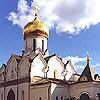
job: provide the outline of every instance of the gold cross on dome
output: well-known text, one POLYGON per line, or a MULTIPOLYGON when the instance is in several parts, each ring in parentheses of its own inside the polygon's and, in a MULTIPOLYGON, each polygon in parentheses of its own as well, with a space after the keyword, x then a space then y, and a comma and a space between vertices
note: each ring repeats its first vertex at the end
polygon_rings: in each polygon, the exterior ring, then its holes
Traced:
POLYGON ((90 60, 90 59, 88 51, 87 53, 87 57, 86 58, 88 64, 90 60))
POLYGON ((35 18, 39 17, 39 12, 40 8, 37 0, 34 0, 33 10, 35 14, 35 18))

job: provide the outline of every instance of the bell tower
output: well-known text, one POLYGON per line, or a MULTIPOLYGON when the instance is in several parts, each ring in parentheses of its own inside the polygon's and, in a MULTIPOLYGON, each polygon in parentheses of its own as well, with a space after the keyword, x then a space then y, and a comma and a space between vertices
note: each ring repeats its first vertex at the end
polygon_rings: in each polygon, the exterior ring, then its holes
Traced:
POLYGON ((34 20, 28 23, 24 28, 24 41, 25 45, 24 43, 25 47, 25 51, 26 53, 29 52, 34 51, 34 53, 36 49, 40 49, 43 53, 47 50, 48 44, 47 46, 48 42, 47 44, 48 40, 48 32, 49 34, 48 29, 45 23, 42 22, 39 17, 39 10, 37 6, 35 6, 35 16, 34 20))

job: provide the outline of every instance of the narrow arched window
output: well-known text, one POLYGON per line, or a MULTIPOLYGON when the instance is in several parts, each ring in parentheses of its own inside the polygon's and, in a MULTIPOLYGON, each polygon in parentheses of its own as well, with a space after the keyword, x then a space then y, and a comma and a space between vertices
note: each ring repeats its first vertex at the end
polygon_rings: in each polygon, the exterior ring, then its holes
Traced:
POLYGON ((88 94, 89 93, 82 93, 80 96, 80 100, 90 100, 90 98, 88 94))
POLYGON ((39 100, 42 100, 41 96, 40 98, 39 96, 39 100))
POLYGON ((61 100, 63 100, 63 96, 61 96, 61 100))
POLYGON ((56 100, 58 100, 58 96, 56 96, 56 100))
POLYGON ((44 51, 44 40, 42 40, 42 51, 44 51))
POLYGON ((3 100, 3 94, 1 94, 1 100, 3 100))
POLYGON ((33 50, 35 53, 36 47, 36 39, 33 39, 33 50))
POLYGON ((12 68, 11 75, 12 80, 14 77, 14 72, 12 68))
POLYGON ((97 93, 98 100, 100 100, 100 93, 97 93))
POLYGON ((24 91, 22 91, 21 96, 21 100, 24 100, 24 91))

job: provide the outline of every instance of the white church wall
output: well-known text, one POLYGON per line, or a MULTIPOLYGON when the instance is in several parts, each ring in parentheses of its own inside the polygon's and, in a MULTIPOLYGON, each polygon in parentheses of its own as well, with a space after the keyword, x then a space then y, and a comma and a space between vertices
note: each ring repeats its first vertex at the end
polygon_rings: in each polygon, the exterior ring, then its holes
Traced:
POLYGON ((28 50, 32 50, 33 48, 33 43, 32 38, 27 38, 25 41, 25 48, 28 50))
POLYGON ((93 86, 94 92, 93 90, 94 94, 93 92, 93 97, 97 98, 96 99, 96 100, 100 100, 98 98, 98 94, 100 94, 100 83, 95 82, 94 81, 93 86))
POLYGON ((66 67, 67 72, 66 79, 67 80, 69 80, 71 77, 75 72, 74 68, 71 64, 70 62, 69 62, 66 67))
POLYGON ((83 83, 79 83, 71 85, 70 86, 70 93, 71 97, 74 97, 78 99, 79 97, 80 99, 80 95, 83 93, 88 93, 89 97, 93 99, 94 100, 93 98, 95 97, 94 94, 94 90, 92 82, 85 82, 83 83))
POLYGON ((17 63, 16 59, 12 56, 11 57, 9 60, 7 64, 6 73, 7 73, 6 76, 6 80, 8 81, 13 80, 17 78, 16 67, 17 69, 17 63))
POLYGON ((47 48, 47 38, 42 37, 38 37, 34 39, 36 39, 36 49, 41 48, 42 51, 42 40, 44 40, 44 50, 48 49, 47 48))
POLYGON ((48 75, 49 78, 54 78, 54 71, 56 71, 56 78, 59 79, 63 79, 63 76, 61 74, 63 70, 63 66, 56 56, 55 56, 51 58, 48 63, 49 68, 48 75))
POLYGON ((44 40, 44 52, 47 48, 47 38, 43 37, 37 37, 33 39, 36 39, 36 49, 40 48, 42 51, 42 40, 44 40))
POLYGON ((65 86, 59 85, 52 83, 51 88, 51 100, 56 100, 56 98, 57 96, 59 100, 61 100, 62 97, 63 99, 64 100, 66 99, 69 98, 69 88, 66 84, 65 86))
POLYGON ((38 48, 42 48, 42 38, 35 38, 36 40, 36 50, 38 48))
POLYGON ((46 37, 44 40, 44 52, 47 48, 48 50, 48 42, 46 37))
POLYGON ((0 100, 3 98, 3 100, 4 100, 4 88, 2 87, 0 87, 0 100))
POLYGON ((19 95, 18 100, 22 100, 22 98, 24 98, 24 100, 28 100, 29 99, 28 94, 29 96, 29 83, 21 83, 23 84, 19 84, 18 87, 18 97, 19 95), (24 97, 22 97, 23 95, 24 97))
POLYGON ((21 78, 28 77, 29 73, 28 75, 29 71, 29 68, 30 66, 28 58, 24 58, 26 57, 22 58, 22 60, 20 62, 18 68, 19 66, 18 78, 21 78))
POLYGON ((33 76, 37 76, 44 77, 44 73, 42 72, 44 65, 40 58, 40 55, 38 55, 33 61, 31 67, 31 79, 33 76))
POLYGON ((33 86, 31 86, 31 100, 40 100, 39 98, 41 98, 41 100, 47 100, 48 100, 48 91, 49 85, 47 83, 46 85, 42 85, 38 86, 39 85, 33 86))
MULTIPOLYGON (((51 58, 48 63, 49 68, 48 77, 53 78, 54 78, 54 72, 56 69, 56 78, 60 79, 64 79, 64 76, 62 76, 62 73, 64 69, 64 63, 62 63, 62 61, 58 60, 60 59, 55 56, 51 58)), ((66 67, 66 73, 67 71, 66 80, 69 80, 71 77, 75 72, 75 71, 72 65, 70 64, 72 63, 68 63, 66 67)))
POLYGON ((34 46, 33 41, 34 38, 36 41, 36 45, 35 43, 36 49, 40 48, 42 51, 42 40, 44 40, 44 52, 47 48, 47 38, 43 37, 38 36, 40 37, 36 37, 30 38, 30 37, 25 40, 25 48, 30 51, 31 50, 33 50, 33 44, 34 46))
MULTIPOLYGON (((47 77, 50 78, 54 78, 54 72, 55 70, 55 75, 57 79, 64 79, 64 76, 62 76, 62 73, 64 69, 64 63, 63 65, 62 61, 59 61, 61 60, 57 57, 55 56, 51 58, 50 58, 48 62, 49 71, 47 73, 47 77)), ((31 70, 31 77, 36 76, 44 77, 43 69, 45 66, 44 62, 42 61, 44 61, 43 57, 42 59, 40 55, 38 56, 33 60, 31 70)), ((67 71, 66 80, 69 80, 73 74, 74 72, 75 74, 75 72, 71 64, 69 64, 71 63, 67 64, 66 69, 67 71)))

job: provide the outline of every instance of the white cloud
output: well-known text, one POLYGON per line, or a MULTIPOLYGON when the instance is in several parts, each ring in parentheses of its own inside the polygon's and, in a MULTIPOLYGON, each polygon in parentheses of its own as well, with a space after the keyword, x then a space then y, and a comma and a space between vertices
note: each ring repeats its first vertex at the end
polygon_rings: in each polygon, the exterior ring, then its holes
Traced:
MULTIPOLYGON (((42 0, 42 3, 41 0, 38 0, 40 7, 40 13, 41 19, 42 19, 50 26, 48 27, 53 27, 56 23, 56 28, 57 32, 67 32, 67 34, 78 34, 79 31, 83 29, 88 29, 91 25, 95 25, 99 23, 100 21, 100 10, 99 12, 100 6, 100 0, 42 0)), ((31 4, 31 6, 29 6, 27 1, 25 0, 19 0, 16 12, 11 12, 8 18, 8 20, 12 21, 14 25, 15 23, 23 28, 25 24, 29 21, 34 19, 32 11, 32 6, 34 3, 31 4)))
MULTIPOLYGON (((64 58, 63 59, 64 63, 65 63, 69 60, 71 60, 71 62, 74 67, 76 71, 76 72, 81 73, 82 73, 82 72, 86 66, 86 60, 87 58, 86 57, 72 56, 68 56, 64 58)), ((100 67, 100 63, 96 63, 96 61, 94 64, 94 59, 92 58, 90 58, 90 69, 91 67, 94 72, 95 74, 95 72, 99 72, 99 70, 96 70, 100 67)))
POLYGON ((8 19, 9 20, 14 24, 16 24, 20 26, 22 29, 27 23, 28 22, 32 20, 33 20, 33 14, 32 7, 30 7, 28 6, 28 2, 25 0, 19 0, 17 7, 17 12, 10 12, 8 19))
POLYGON ((98 63, 92 66, 96 67, 94 68, 99 68, 100 66, 100 64, 98 63))
POLYGON ((86 62, 86 57, 82 57, 74 56, 70 56, 63 58, 63 61, 66 62, 68 60, 72 60, 70 61, 74 64, 76 64, 80 62, 86 62))
POLYGON ((65 63, 69 60, 70 60, 73 66, 77 73, 78 72, 82 72, 85 66, 86 61, 86 57, 82 57, 74 56, 68 56, 64 58, 63 59, 64 64, 65 63), (84 64, 83 65, 83 63, 84 63, 84 64))

